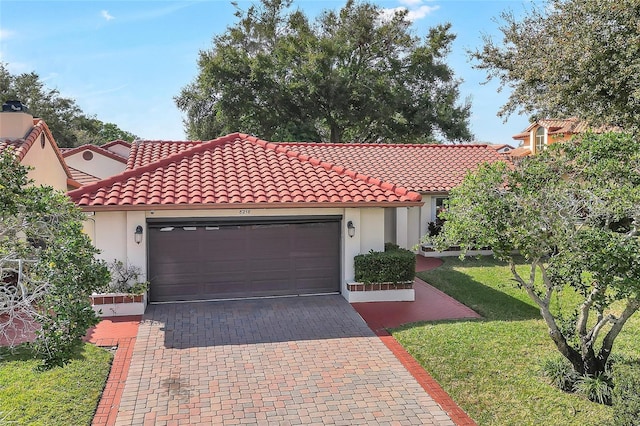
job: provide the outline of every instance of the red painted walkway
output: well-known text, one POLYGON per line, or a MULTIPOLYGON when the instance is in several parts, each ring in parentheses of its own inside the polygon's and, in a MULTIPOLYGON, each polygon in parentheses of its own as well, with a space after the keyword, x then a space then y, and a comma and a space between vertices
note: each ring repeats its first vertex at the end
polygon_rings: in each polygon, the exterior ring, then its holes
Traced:
POLYGON ((129 370, 131 358, 140 322, 142 316, 124 316, 120 317, 106 317, 96 326, 88 330, 85 340, 102 347, 117 347, 117 348, 109 375, 93 420, 92 425, 98 426, 114 425, 129 370))
MULTIPOLYGON (((399 327, 404 324, 427 321, 474 318, 482 318, 475 311, 421 280, 417 277, 414 284, 415 302, 385 302, 353 303, 352 305, 370 327, 401 362, 427 392, 449 415, 458 426, 471 426, 476 424, 451 398, 442 388, 402 346, 388 333, 387 329, 399 327)), ((416 272, 437 268, 444 262, 438 258, 428 258, 418 255, 416 259, 416 272)))

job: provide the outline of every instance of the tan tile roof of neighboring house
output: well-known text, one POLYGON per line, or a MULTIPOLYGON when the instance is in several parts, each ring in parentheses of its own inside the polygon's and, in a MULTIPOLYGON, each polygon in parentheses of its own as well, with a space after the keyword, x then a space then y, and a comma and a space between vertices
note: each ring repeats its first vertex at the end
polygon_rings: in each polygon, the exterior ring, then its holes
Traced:
POLYGON ((86 144, 78 147, 67 150, 62 154, 64 158, 66 158, 80 152, 88 150, 94 152, 122 163, 126 163, 127 159, 113 152, 103 148, 103 147, 91 144, 86 144))
POLYGON ((34 125, 30 131, 26 138, 8 139, 0 139, 0 153, 11 148, 19 162, 23 160, 27 153, 36 142, 42 133, 44 133, 49 141, 51 141, 51 145, 60 163, 64 170, 67 177, 67 185, 78 188, 80 184, 74 180, 60 150, 55 142, 55 139, 45 122, 39 118, 34 118, 33 121, 34 125))
MULTIPOLYGON (((177 208, 235 208, 239 206, 278 207, 388 206, 421 205, 421 195, 404 188, 292 150, 286 146, 267 142, 244 134, 235 133, 212 141, 192 143, 189 149, 175 150, 173 154, 161 149, 156 151, 158 160, 150 162, 115 176, 70 192, 69 196, 79 205, 88 208, 122 209, 177 208)), ((132 148, 132 152, 142 144, 135 143, 132 148)))
POLYGON ((503 161, 504 157, 494 149, 485 145, 452 145, 388 144, 342 144, 320 143, 283 143, 283 145, 295 151, 353 170, 378 179, 394 183, 409 190, 421 192, 446 192, 460 184, 467 173, 476 169, 483 162, 503 161))
POLYGON ((96 182, 101 180, 100 178, 89 174, 79 170, 72 167, 68 167, 74 180, 84 186, 85 185, 96 182))
POLYGON ((525 147, 519 147, 512 150, 503 154, 504 155, 510 158, 522 158, 531 155, 531 151, 529 148, 525 147))
POLYGON ((620 131, 620 129, 616 127, 608 126, 591 127, 587 122, 576 117, 572 117, 567 119, 542 119, 530 124, 524 131, 513 136, 513 139, 523 139, 529 136, 529 132, 539 125, 545 128, 550 135, 561 134, 576 134, 583 133, 590 130, 596 133, 600 133, 610 131, 620 131))

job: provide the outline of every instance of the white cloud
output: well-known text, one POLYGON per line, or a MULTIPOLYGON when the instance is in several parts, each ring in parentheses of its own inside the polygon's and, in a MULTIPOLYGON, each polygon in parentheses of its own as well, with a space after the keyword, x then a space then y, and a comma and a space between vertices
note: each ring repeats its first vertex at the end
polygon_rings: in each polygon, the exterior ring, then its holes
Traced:
POLYGON ((439 9, 439 6, 435 5, 435 6, 422 5, 416 9, 409 9, 409 12, 407 16, 407 19, 413 22, 423 18, 435 11, 439 9))
POLYGON ((422 0, 401 0, 400 3, 405 4, 410 7, 401 6, 394 8, 385 8, 381 10, 381 19, 388 20, 392 18, 397 11, 408 11, 406 18, 409 22, 414 22, 423 18, 439 9, 438 5, 431 6, 422 4, 422 0))
POLYGON ((100 13, 103 18, 107 21, 109 21, 115 19, 107 10, 102 10, 100 13))
POLYGON ((14 31, 2 28, 0 28, 0 40, 6 40, 14 36, 15 34, 15 32, 14 31))

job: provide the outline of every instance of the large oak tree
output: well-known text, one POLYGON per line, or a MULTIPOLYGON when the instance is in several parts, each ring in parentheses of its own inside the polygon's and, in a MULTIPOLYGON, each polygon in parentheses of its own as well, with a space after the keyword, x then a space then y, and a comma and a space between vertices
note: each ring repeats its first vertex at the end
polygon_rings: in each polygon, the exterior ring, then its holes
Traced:
POLYGON ((502 40, 485 37, 483 47, 470 53, 477 62, 477 68, 487 71, 488 77, 498 79, 502 86, 512 90, 508 101, 500 111, 499 116, 506 116, 517 111, 539 116, 563 118, 573 116, 585 119, 593 125, 618 126, 628 132, 640 135, 640 0, 549 0, 520 19, 510 12, 505 12, 500 17, 502 40))
POLYGON ((293 140, 383 142, 410 142, 463 141, 472 138, 468 126, 470 103, 459 103, 459 81, 445 61, 455 37, 450 31, 450 24, 434 26, 423 40, 413 35, 406 11, 387 16, 378 6, 349 0, 340 11, 327 10, 312 21, 301 10, 291 10, 292 0, 263 0, 258 4, 237 13, 237 23, 215 37, 212 49, 200 52, 198 77, 176 97, 176 104, 188 115, 185 123, 188 136, 195 139, 210 139, 229 132, 240 131, 256 134, 267 139, 289 141, 293 140))

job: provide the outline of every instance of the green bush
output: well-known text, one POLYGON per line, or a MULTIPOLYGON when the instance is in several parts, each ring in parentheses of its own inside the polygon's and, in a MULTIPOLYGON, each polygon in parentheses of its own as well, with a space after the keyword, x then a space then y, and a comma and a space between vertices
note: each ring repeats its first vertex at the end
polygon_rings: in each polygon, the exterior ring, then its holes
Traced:
POLYGON ((592 401, 600 404, 611 405, 612 397, 612 388, 613 386, 612 379, 609 373, 605 372, 601 372, 594 375, 585 375, 578 378, 575 384, 574 388, 576 392, 585 396, 592 401))
POLYGON ((415 274, 415 267, 416 263, 415 254, 409 250, 390 247, 390 250, 383 252, 378 252, 372 251, 368 253, 355 256, 355 281, 365 283, 381 283, 386 282, 397 283, 409 281, 413 281, 415 274))
POLYGON ((541 368, 542 374, 549 379, 552 385, 566 392, 571 392, 574 390, 574 386, 579 376, 573 369, 570 363, 563 357, 555 357, 544 360, 542 363, 541 368))
POLYGON ((632 426, 637 425, 640 418, 640 365, 625 365, 617 363, 614 369, 614 386, 612 398, 614 413, 613 425, 617 426, 632 426))

